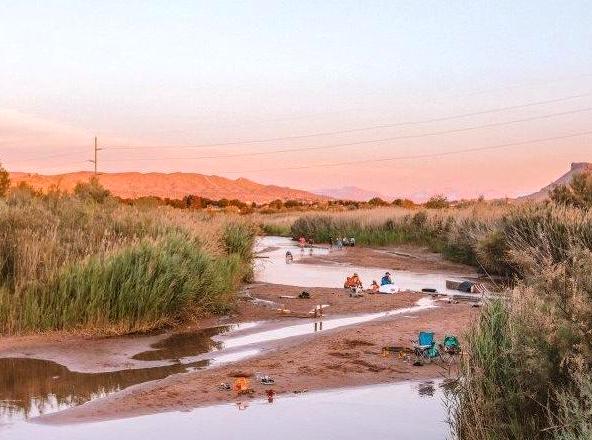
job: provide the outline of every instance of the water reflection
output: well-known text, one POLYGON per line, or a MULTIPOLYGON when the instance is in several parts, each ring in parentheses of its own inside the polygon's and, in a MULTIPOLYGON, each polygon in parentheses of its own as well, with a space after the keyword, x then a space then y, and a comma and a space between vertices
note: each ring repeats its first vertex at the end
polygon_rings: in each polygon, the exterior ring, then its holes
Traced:
POLYGON ((174 334, 152 345, 153 350, 145 351, 132 357, 136 360, 152 361, 167 360, 177 360, 185 357, 194 356, 212 351, 222 349, 223 343, 212 340, 213 336, 219 335, 229 331, 235 327, 229 325, 203 329, 197 331, 174 334))
POLYGON ((446 411, 443 401, 443 391, 437 379, 433 397, 418 396, 418 382, 406 382, 348 389, 309 393, 297 396, 275 396, 274 403, 270 405, 265 397, 231 404, 200 408, 190 412, 170 412, 128 419, 94 423, 57 426, 27 423, 14 424, 1 434, 12 440, 28 440, 36 438, 47 440, 100 440, 120 438, 128 440, 160 440, 173 437, 185 439, 204 438, 210 440, 277 438, 284 440, 317 440, 336 439, 345 440, 372 439, 405 439, 442 440, 449 434, 446 411))
POLYGON ((422 397, 433 397, 435 392, 435 386, 434 381, 426 381, 424 382, 420 382, 418 385, 418 395, 422 397))
POLYGON ((164 378, 172 374, 185 372, 206 367, 210 361, 202 361, 183 365, 177 364, 154 368, 136 369, 102 373, 85 373, 73 372, 61 365, 50 361, 21 358, 0 358, 0 421, 5 422, 17 418, 27 418, 56 411, 84 403, 91 400, 105 396, 136 384, 164 378))

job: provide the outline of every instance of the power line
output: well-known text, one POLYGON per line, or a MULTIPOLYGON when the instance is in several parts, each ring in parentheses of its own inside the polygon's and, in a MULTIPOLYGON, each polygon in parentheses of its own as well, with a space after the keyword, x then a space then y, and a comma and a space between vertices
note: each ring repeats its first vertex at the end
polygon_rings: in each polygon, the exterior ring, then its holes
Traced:
POLYGON ((416 139, 426 137, 465 132, 471 131, 479 129, 495 127, 531 121, 546 119, 554 117, 591 111, 592 107, 585 108, 531 117, 467 127, 412 135, 406 135, 359 141, 321 146, 302 147, 268 151, 262 151, 246 153, 238 153, 223 155, 195 156, 191 157, 150 157, 123 159, 104 159, 107 161, 121 161, 125 160, 142 161, 148 161, 168 159, 189 160, 212 159, 242 157, 247 157, 306 151, 319 150, 324 150, 375 143, 390 141, 416 139))
POLYGON ((401 122, 388 124, 384 124, 340 130, 320 132, 297 135, 248 140, 217 143, 202 144, 186 146, 115 146, 107 147, 112 150, 130 150, 150 148, 185 148, 189 149, 206 148, 221 146, 243 145, 248 144, 278 141, 302 139, 321 136, 326 136, 368 131, 377 129, 390 128, 401 126, 424 124, 464 118, 468 117, 524 108, 540 105, 555 103, 592 96, 592 92, 553 99, 491 109, 460 114, 414 121, 401 122))
POLYGON ((48 159, 72 156, 85 153, 87 151, 81 150, 76 150, 78 151, 73 151, 61 153, 54 154, 45 156, 41 156, 23 159, 18 159, 18 162, 28 162, 48 159))
MULTIPOLYGON (((454 98, 481 95, 503 90, 529 89, 567 81, 572 81, 582 78, 587 78, 592 77, 592 73, 585 73, 575 76, 554 78, 545 80, 537 79, 519 83, 509 84, 505 84, 501 86, 463 92, 452 88, 448 88, 448 93, 437 96, 435 99, 427 99, 426 101, 430 103, 448 102, 449 100, 454 98)), ((376 107, 370 108, 366 108, 358 106, 339 110, 330 110, 294 116, 287 115, 281 116, 271 119, 261 119, 229 124, 222 124, 225 128, 250 126, 254 124, 265 124, 279 122, 317 118, 324 115, 346 113, 365 111, 377 111, 376 107)), ((171 129, 167 128, 166 131, 171 133, 171 129)), ((421 92, 414 95, 422 96, 421 92)), ((178 129, 173 131, 182 131, 178 129)), ((189 118, 194 118, 194 115, 189 118)))
POLYGON ((296 170, 314 168, 335 167, 365 163, 370 163, 386 161, 405 160, 441 157, 468 153, 495 150, 537 143, 560 140, 589 135, 592 135, 592 131, 585 131, 561 136, 542 138, 518 142, 471 148, 454 150, 438 153, 431 153, 390 157, 371 159, 366 159, 342 162, 336 162, 320 164, 290 167, 279 167, 260 169, 237 171, 225 171, 224 174, 240 174, 254 172, 285 170, 296 170))

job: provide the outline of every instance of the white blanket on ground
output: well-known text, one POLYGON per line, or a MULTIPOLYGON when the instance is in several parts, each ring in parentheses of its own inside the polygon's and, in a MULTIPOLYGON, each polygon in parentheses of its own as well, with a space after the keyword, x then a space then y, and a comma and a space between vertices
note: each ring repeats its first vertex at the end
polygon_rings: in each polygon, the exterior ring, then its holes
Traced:
POLYGON ((394 284, 386 284, 388 285, 384 285, 380 286, 379 291, 381 293, 389 294, 394 293, 398 293, 400 290, 400 288, 394 284))

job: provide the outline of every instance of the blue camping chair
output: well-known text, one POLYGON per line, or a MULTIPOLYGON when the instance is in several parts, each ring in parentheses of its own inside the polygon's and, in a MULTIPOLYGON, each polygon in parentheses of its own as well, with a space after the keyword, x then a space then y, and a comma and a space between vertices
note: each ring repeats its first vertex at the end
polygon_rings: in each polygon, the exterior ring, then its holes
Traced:
POLYGON ((436 342, 434 338, 434 333, 430 332, 420 331, 417 341, 413 341, 414 343, 414 352, 418 359, 419 360, 425 360, 430 361, 440 355, 439 351, 436 346, 436 342))
POLYGON ((441 353, 442 360, 450 364, 455 358, 455 356, 462 354, 462 350, 460 344, 457 337, 453 335, 445 335, 445 336, 442 342, 439 346, 441 353))

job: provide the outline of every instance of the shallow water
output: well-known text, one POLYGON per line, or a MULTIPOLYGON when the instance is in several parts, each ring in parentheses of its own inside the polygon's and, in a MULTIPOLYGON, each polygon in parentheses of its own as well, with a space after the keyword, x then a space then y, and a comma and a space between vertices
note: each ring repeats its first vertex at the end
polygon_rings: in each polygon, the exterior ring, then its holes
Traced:
MULTIPOLYGON (((462 281, 465 277, 461 274, 452 275, 448 274, 420 273, 405 271, 398 271, 388 268, 369 268, 350 265, 332 264, 285 264, 285 254, 289 249, 293 254, 296 261, 305 258, 309 255, 310 249, 305 249, 303 253, 295 242, 288 238, 280 237, 261 237, 258 242, 256 248, 259 252, 258 256, 263 258, 258 258, 255 269, 255 281, 275 284, 292 285, 302 287, 324 287, 337 288, 342 287, 346 276, 350 275, 354 272, 358 273, 365 286, 369 286, 373 280, 379 281, 386 271, 390 272, 397 288, 403 290, 421 291, 422 288, 432 288, 441 293, 457 296, 460 292, 446 289, 446 280, 462 281)), ((328 248, 313 248, 314 255, 320 255, 330 253, 328 248)))
POLYGON ((182 365, 176 364, 153 368, 133 369, 102 373, 87 373, 73 372, 61 365, 50 361, 22 358, 0 358, 0 424, 20 419, 28 418, 57 411, 81 404, 94 399, 106 396, 133 385, 164 378, 173 374, 194 371, 208 366, 209 361, 205 360, 182 365))
POLYGON ((45 440, 71 440, 75 439, 100 440, 119 438, 130 440, 159 440, 171 438, 220 440, 233 439, 279 439, 285 440, 374 439, 405 439, 440 440, 447 437, 446 411, 443 402, 446 391, 441 386, 441 382, 404 382, 400 383, 311 393, 294 396, 279 396, 271 403, 264 401, 248 401, 241 411, 236 403, 195 409, 190 412, 172 412, 121 420, 66 426, 50 426, 28 423, 21 423, 7 427, 3 434, 8 438, 18 440, 41 438, 45 440))
POLYGON ((260 331, 249 334, 234 337, 230 336, 220 338, 225 348, 232 348, 241 347, 247 345, 274 341, 291 337, 301 336, 320 331, 325 331, 342 327, 353 325, 391 316, 400 315, 404 315, 435 307, 434 301, 429 298, 421 298, 415 306, 409 307, 383 312, 369 313, 347 317, 316 320, 302 324, 290 325, 268 330, 260 331))

